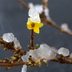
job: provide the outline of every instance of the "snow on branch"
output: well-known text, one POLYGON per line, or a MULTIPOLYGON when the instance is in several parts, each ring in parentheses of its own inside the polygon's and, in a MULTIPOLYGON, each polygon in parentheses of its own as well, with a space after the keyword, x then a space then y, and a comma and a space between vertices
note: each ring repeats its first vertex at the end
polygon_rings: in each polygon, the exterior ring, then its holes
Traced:
MULTIPOLYGON (((12 45, 10 42, 10 41, 14 43, 14 40, 13 41, 9 39, 10 38, 12 38, 12 40, 14 36, 11 37, 11 35, 8 34, 12 34, 13 35, 12 33, 5 33, 7 34, 3 34, 3 36, 3 37, 0 38, 0 44, 5 47, 9 50, 9 48, 12 52, 12 49, 14 53, 15 52, 13 56, 11 58, 7 59, 0 60, 0 66, 6 67, 10 67, 23 65, 23 67, 24 67, 29 66, 40 66, 44 63, 47 63, 49 61, 58 62, 64 64, 62 63, 68 64, 72 64, 72 54, 70 54, 69 50, 66 48, 62 47, 57 50, 57 49, 46 44, 42 44, 38 47, 34 49, 29 49, 29 51, 25 52, 22 50, 23 49, 18 47, 17 50, 14 46, 15 44, 12 45), (4 35, 6 35, 6 36, 4 36, 4 35), (10 36, 8 37, 8 35, 10 36), (7 39, 6 37, 7 36, 7 39)), ((17 46, 19 46, 18 43, 17 46)), ((23 68, 22 68, 22 72, 23 70, 23 68)), ((26 68, 25 69, 26 71, 26 68)))

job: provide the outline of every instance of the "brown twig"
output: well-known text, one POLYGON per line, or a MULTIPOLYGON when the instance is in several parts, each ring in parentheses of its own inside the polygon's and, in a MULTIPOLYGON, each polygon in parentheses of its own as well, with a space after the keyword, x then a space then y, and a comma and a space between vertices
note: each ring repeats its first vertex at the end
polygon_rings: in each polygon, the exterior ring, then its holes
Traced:
MULTIPOLYGON (((0 66, 5 67, 12 67, 17 66, 24 65, 24 64, 28 66, 38 66, 38 62, 37 65, 34 63, 37 63, 32 60, 31 63, 27 62, 23 62, 23 61, 11 63, 9 62, 0 62, 0 66)), ((63 55, 60 55, 56 56, 56 58, 49 61, 56 62, 63 64, 72 64, 72 58, 68 57, 70 56, 66 57, 62 56, 63 55)), ((42 61, 41 59, 41 63, 44 63, 42 61)), ((31 59, 30 58, 30 60, 31 60, 31 59)))
POLYGON ((4 41, 3 40, 0 36, 0 44, 2 47, 8 49, 6 50, 11 50, 11 51, 20 55, 25 55, 27 53, 25 51, 19 48, 15 48, 14 45, 14 43, 8 43, 4 41))
POLYGON ((56 29, 63 33, 67 34, 72 36, 72 32, 66 31, 62 29, 61 28, 61 27, 57 25, 59 24, 57 24, 53 21, 50 19, 49 21, 44 14, 43 12, 40 16, 41 20, 43 23, 56 29))
POLYGON ((0 66, 5 67, 11 67, 23 65, 28 63, 22 61, 22 62, 15 63, 11 63, 5 62, 7 63, 2 62, 1 61, 0 66))
POLYGON ((48 7, 48 0, 42 0, 42 4, 44 7, 48 7))
POLYGON ((35 48, 34 43, 34 36, 35 38, 34 32, 35 31, 31 30, 31 34, 30 37, 31 35, 30 39, 30 43, 29 47, 30 49, 34 49, 35 48))
POLYGON ((22 7, 27 9, 28 11, 29 8, 28 3, 24 0, 18 0, 18 1, 21 6, 22 7))
POLYGON ((72 58, 69 57, 71 56, 65 57, 61 55, 56 55, 58 56, 54 59, 50 61, 57 62, 58 62, 62 64, 72 64, 72 58))
POLYGON ((55 28, 61 32, 72 36, 72 32, 66 31, 62 29, 61 28, 61 27, 56 24, 56 23, 51 20, 47 20, 46 22, 48 26, 49 25, 54 28, 55 28))
POLYGON ((5 48, 9 49, 13 51, 15 50, 14 45, 14 43, 8 43, 4 41, 3 40, 0 36, 0 45, 1 45, 5 48))

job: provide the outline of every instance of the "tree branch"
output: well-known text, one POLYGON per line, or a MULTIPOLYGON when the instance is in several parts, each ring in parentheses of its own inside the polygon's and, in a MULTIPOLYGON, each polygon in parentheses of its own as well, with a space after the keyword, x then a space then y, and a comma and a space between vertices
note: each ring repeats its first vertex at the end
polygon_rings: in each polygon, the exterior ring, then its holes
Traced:
POLYGON ((34 41, 34 36, 35 38, 34 32, 35 31, 31 30, 30 40, 29 49, 34 49, 35 48, 34 41))
POLYGON ((0 66, 5 67, 11 67, 18 66, 26 64, 28 63, 26 63, 22 61, 23 62, 13 63, 4 62, 6 63, 2 62, 0 62, 0 66))
MULTIPOLYGON (((0 66, 5 67, 11 67, 23 65, 32 66, 39 66, 39 65, 34 63, 37 63, 32 60, 31 63, 27 62, 23 62, 23 61, 11 63, 7 62, 1 62, 0 60, 0 66)), ((70 56, 66 57, 65 57, 61 55, 57 55, 55 59, 50 60, 50 61, 55 62, 57 62, 63 64, 72 64, 72 58, 68 57, 70 56)), ((40 62, 41 60, 41 65, 43 63, 41 59, 40 62)))
POLYGON ((24 0, 18 0, 18 1, 21 6, 22 7, 27 9, 28 11, 29 8, 28 3, 24 0))
POLYGON ((11 51, 20 55, 25 55, 27 53, 25 51, 19 48, 14 48, 14 43, 8 43, 4 41, 3 40, 0 36, 0 45, 4 47, 2 48, 6 48, 7 50, 11 50, 11 51))
POLYGON ((43 12, 40 16, 41 17, 41 21, 47 25, 52 27, 60 31, 61 32, 72 36, 72 32, 66 31, 62 29, 61 28, 61 27, 57 25, 59 24, 57 24, 53 21, 50 19, 49 21, 44 14, 43 12))

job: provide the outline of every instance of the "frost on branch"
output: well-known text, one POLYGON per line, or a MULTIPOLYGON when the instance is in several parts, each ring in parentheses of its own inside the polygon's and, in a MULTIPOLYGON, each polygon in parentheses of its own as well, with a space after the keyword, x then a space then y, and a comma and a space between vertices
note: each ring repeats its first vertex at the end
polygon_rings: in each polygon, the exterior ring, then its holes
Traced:
POLYGON ((27 72, 27 65, 23 65, 21 72, 27 72))
POLYGON ((22 56, 22 60, 25 62, 29 62, 29 61, 30 56, 33 62, 34 60, 35 64, 37 61, 42 61, 40 60, 46 61, 44 60, 48 61, 52 59, 56 59, 55 58, 57 54, 57 50, 51 47, 46 44, 41 44, 39 48, 38 49, 30 50, 25 54, 27 55, 22 56))
POLYGON ((22 48, 20 43, 15 36, 14 41, 14 47, 16 48, 20 48, 21 49, 22 48))
POLYGON ((22 48, 19 41, 17 39, 14 35, 13 33, 4 33, 2 37, 3 40, 8 43, 12 43, 13 42, 14 43, 14 47, 17 48, 22 48))
POLYGON ((37 22, 41 22, 40 19, 39 14, 36 10, 35 12, 35 8, 30 8, 28 14, 32 21, 37 22))
POLYGON ((58 50, 58 54, 60 54, 64 56, 69 56, 69 49, 62 47, 59 49, 58 50))
POLYGON ((61 27, 62 31, 67 31, 65 32, 71 33, 72 31, 69 27, 67 23, 63 23, 65 24, 61 24, 61 27))
POLYGON ((72 63, 72 59, 71 54, 70 54, 68 49, 62 47, 58 49, 58 50, 53 47, 50 46, 46 44, 41 44, 39 48, 38 49, 30 50, 25 54, 27 55, 24 55, 21 57, 23 61, 28 63, 30 65, 40 65, 43 63, 41 62, 47 63, 49 61, 54 61, 62 63, 67 63, 71 64, 72 63))
POLYGON ((34 8, 36 12, 38 12, 40 14, 44 13, 44 14, 48 20, 49 18, 50 20, 49 9, 48 8, 43 6, 44 5, 34 5, 33 3, 29 3, 29 8, 34 8))
POLYGON ((5 35, 4 33, 2 37, 3 39, 3 40, 9 43, 9 42, 13 42, 14 41, 14 37, 13 33, 5 33, 5 35))
MULTIPOLYGON (((23 65, 21 72, 26 72, 27 71, 27 66, 38 66, 41 65, 42 63, 47 63, 48 61, 59 62, 59 63, 68 63, 68 64, 72 64, 72 57, 71 54, 69 54, 69 50, 65 48, 63 48, 61 47, 61 48, 59 48, 58 50, 57 49, 46 44, 41 44, 39 47, 33 50, 30 50, 26 52, 26 54, 23 54, 23 56, 19 57, 21 59, 23 60, 20 62, 20 61, 18 62, 18 61, 15 61, 15 62, 10 62, 10 60, 7 61, 7 60, 3 61, 0 60, 0 66, 6 66, 7 67, 8 66, 8 67, 11 67, 11 66, 18 66, 18 65, 23 65), (9 62, 8 62, 9 61, 9 62)), ((17 58, 19 54, 19 56, 22 51, 20 51, 20 53, 19 52, 17 56, 15 55, 15 57, 12 58, 17 58)))

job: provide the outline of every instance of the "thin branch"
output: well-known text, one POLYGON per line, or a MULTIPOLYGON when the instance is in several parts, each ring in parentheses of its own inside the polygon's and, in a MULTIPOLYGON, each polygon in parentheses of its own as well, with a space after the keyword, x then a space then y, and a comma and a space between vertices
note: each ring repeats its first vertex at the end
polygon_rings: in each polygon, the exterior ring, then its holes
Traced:
POLYGON ((8 43, 4 41, 3 40, 0 36, 0 44, 2 47, 8 49, 6 50, 11 50, 11 51, 20 55, 25 55, 27 53, 25 51, 19 48, 14 48, 14 43, 8 43))
POLYGON ((14 45, 14 43, 8 43, 4 41, 3 40, 0 36, 0 45, 1 45, 5 48, 9 49, 13 51, 15 50, 14 45))
POLYGON ((61 30, 61 26, 60 28, 56 23, 51 20, 52 21, 48 20, 46 21, 47 25, 49 25, 54 28, 55 28, 61 32, 72 36, 72 32, 66 31, 62 29, 61 30))
POLYGON ((28 3, 24 0, 18 0, 18 1, 21 6, 22 7, 27 9, 28 11, 29 8, 28 3))
POLYGON ((48 0, 42 0, 42 4, 44 7, 48 7, 48 0))
POLYGON ((49 21, 44 14, 43 12, 40 16, 41 17, 41 21, 47 25, 52 27, 60 31, 61 32, 72 36, 72 32, 66 31, 62 29, 61 28, 61 27, 57 25, 59 24, 57 24, 53 21, 50 19, 49 21))
MULTIPOLYGON (((39 66, 39 65, 34 63, 37 63, 32 60, 31 63, 27 62, 23 62, 23 61, 11 63, 7 62, 0 62, 0 66, 5 67, 11 67, 23 65, 32 66, 39 66)), ((57 55, 59 56, 56 56, 56 58, 49 61, 56 62, 63 64, 72 64, 72 58, 68 57, 65 57, 61 55, 57 55)), ((41 65, 43 63, 41 59, 41 65)))
POLYGON ((11 67, 23 65, 28 63, 22 62, 15 63, 11 63, 5 62, 7 63, 1 62, 0 65, 2 67, 11 67))
POLYGON ((62 64, 72 64, 72 58, 69 57, 71 56, 65 57, 61 55, 57 55, 56 59, 51 60, 51 61, 56 62, 58 62, 62 64))
MULTIPOLYGON (((42 23, 43 22, 47 24, 47 25, 52 27, 60 31, 61 32, 72 36, 72 32, 66 31, 63 30, 63 28, 62 30, 60 26, 57 25, 59 24, 57 24, 53 21, 52 20, 48 20, 45 16, 43 12, 40 16, 41 16, 42 23)), ((29 9, 28 4, 23 0, 19 0, 19 1, 22 5, 28 9, 29 9)), ((48 7, 48 0, 42 0, 42 3, 44 7, 48 7)))
POLYGON ((35 35, 33 30, 31 30, 31 36, 30 34, 31 38, 30 36, 30 42, 29 49, 34 49, 35 47, 34 43, 34 39, 35 35))

